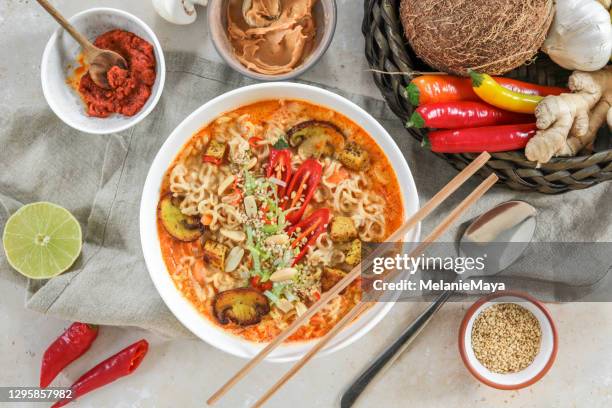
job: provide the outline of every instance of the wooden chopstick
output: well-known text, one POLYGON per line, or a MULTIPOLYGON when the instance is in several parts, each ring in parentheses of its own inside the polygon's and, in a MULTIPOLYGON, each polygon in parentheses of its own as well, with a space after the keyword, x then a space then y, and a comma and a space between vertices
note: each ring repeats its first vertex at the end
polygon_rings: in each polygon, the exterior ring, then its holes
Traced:
MULTIPOLYGON (((306 364, 318 352, 337 334, 359 314, 365 310, 368 306, 366 302, 361 302, 353 308, 321 339, 286 373, 255 403, 251 406, 254 408, 260 407, 306 364)), ((492 174, 484 181, 467 197, 410 253, 411 257, 417 256, 423 253, 428 246, 439 238, 466 210, 478 200, 497 182, 498 178, 495 174, 492 174)))
MULTIPOLYGON (((290 336, 341 291, 360 275, 364 261, 371 260, 377 256, 376 251, 355 267, 340 281, 328 291, 303 314, 291 324, 246 364, 207 400, 207 404, 211 405, 215 403, 277 347, 290 336)), ((404 236, 460 187, 486 163, 491 158, 487 152, 483 152, 448 183, 386 240, 388 242, 394 242, 401 240, 404 236)), ((384 246, 378 246, 378 250, 384 246)))

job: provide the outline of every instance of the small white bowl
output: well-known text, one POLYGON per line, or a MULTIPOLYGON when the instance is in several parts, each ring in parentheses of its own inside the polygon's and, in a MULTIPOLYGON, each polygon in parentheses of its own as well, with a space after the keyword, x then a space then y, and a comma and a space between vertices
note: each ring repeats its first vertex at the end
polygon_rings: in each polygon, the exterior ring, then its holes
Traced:
MULTIPOLYGON (((331 92, 312 86, 294 83, 262 83, 233 90, 215 98, 203 105, 186 118, 170 135, 157 154, 151 166, 145 182, 140 209, 140 229, 141 243, 146 264, 153 283, 168 307, 181 323, 201 339, 221 350, 243 358, 251 358, 264 347, 265 343, 250 342, 225 331, 200 314, 175 286, 164 263, 160 248, 156 222, 156 213, 163 176, 185 143, 189 141, 194 133, 224 113, 259 101, 277 99, 296 99, 327 107, 348 117, 370 134, 386 154, 396 173, 400 186, 406 218, 414 214, 419 208, 418 195, 412 175, 403 155, 387 131, 366 111, 346 99, 331 92)), ((393 302, 378 302, 349 326, 331 340, 317 356, 325 355, 351 344, 373 328, 391 309, 393 302)), ((265 360, 281 362, 299 359, 315 344, 316 340, 286 343, 276 348, 265 360)), ((419 241, 420 225, 419 225, 406 234, 405 241, 411 243, 419 241)))
POLYGON ((41 68, 41 77, 43 92, 48 104, 58 117, 68 125, 80 131, 93 134, 106 134, 118 132, 126 129, 141 121, 153 110, 161 95, 165 80, 165 62, 161 46, 153 31, 140 19, 126 12, 110 8, 93 8, 81 12, 73 16, 68 20, 91 41, 100 35, 113 29, 121 29, 134 33, 153 45, 156 59, 156 78, 151 95, 140 111, 135 115, 130 117, 117 114, 104 118, 91 117, 87 115, 85 106, 78 94, 67 82, 77 64, 77 56, 82 51, 77 42, 66 32, 60 27, 54 32, 46 46, 43 54, 41 68))
POLYGON ((474 303, 467 312, 461 324, 459 334, 459 349, 461 357, 466 367, 474 377, 483 383, 494 388, 505 390, 515 390, 527 387, 540 380, 549 370, 552 366, 556 357, 558 346, 558 338, 556 328, 550 313, 544 305, 539 301, 527 294, 518 292, 506 291, 486 296, 474 303), (527 368, 515 373, 503 374, 491 372, 479 362, 474 353, 471 341, 473 325, 479 314, 491 306, 500 303, 513 303, 523 307, 532 313, 538 321, 541 329, 541 342, 540 349, 534 360, 527 368))

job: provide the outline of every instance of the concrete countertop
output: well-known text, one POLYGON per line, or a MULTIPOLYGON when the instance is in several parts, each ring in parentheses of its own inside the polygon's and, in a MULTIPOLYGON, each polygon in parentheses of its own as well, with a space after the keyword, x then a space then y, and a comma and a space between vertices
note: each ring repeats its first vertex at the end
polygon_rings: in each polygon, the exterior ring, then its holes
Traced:
MULTIPOLYGON (((416 406, 426 408, 473 407, 612 407, 612 303, 586 303, 549 306, 558 327, 560 343, 557 361, 548 375, 532 387, 514 392, 495 390, 480 384, 464 368, 457 351, 457 330, 468 304, 450 303, 441 310, 431 324, 389 371, 374 384, 358 402, 357 407, 395 407, 416 406)), ((104 327, 92 350, 60 375, 58 385, 68 385, 83 372, 105 356, 142 337, 149 339, 152 345, 149 355, 136 374, 80 399, 74 407, 203 407, 207 397, 245 362, 195 340, 166 341, 142 330, 104 327)), ((330 356, 312 361, 268 402, 270 407, 312 408, 338 406, 341 393, 360 370, 424 308, 425 304, 403 303, 395 306, 386 319, 367 335, 351 346, 330 356)), ((48 343, 64 330, 69 323, 26 311, 23 307, 23 289, 9 271, 1 271, 0 279, 0 386, 34 386, 38 381, 41 355, 48 343)), ((11 89, 12 100, 0 100, 0 112, 4 104, 25 105, 33 98, 42 98, 38 79, 32 80, 32 72, 38 72, 42 50, 56 25, 33 0, 3 0, 0 5, 0 84, 11 89)), ((337 87, 351 92, 381 98, 371 79, 363 53, 364 46, 360 28, 363 10, 359 0, 338 0, 339 20, 335 38, 325 57, 304 79, 337 87)), ((165 50, 191 52, 212 60, 220 61, 208 39, 204 8, 198 8, 198 20, 190 26, 173 26, 155 15, 150 1, 92 0, 72 1, 60 0, 53 2, 66 16, 96 6, 118 7, 137 15, 150 25, 157 34, 165 50)), ((288 364, 265 364, 261 365, 231 393, 219 403, 219 407, 246 407, 289 368, 288 364)))

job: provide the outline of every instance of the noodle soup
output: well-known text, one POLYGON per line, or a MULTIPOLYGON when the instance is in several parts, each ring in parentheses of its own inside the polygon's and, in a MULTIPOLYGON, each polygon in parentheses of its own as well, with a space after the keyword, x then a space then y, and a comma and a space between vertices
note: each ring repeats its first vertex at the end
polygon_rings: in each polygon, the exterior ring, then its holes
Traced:
MULTIPOLYGON (((158 208, 157 226, 162 255, 175 286, 201 314, 223 329, 250 341, 265 342, 273 338, 361 261, 361 243, 382 241, 401 225, 404 217, 402 198, 394 170, 382 150, 366 132, 346 117, 327 108, 295 100, 270 100, 245 106, 223 115, 196 133, 182 149, 164 176, 158 208)), ((321 337, 361 299, 361 289, 358 279, 289 338, 290 342, 321 337)))

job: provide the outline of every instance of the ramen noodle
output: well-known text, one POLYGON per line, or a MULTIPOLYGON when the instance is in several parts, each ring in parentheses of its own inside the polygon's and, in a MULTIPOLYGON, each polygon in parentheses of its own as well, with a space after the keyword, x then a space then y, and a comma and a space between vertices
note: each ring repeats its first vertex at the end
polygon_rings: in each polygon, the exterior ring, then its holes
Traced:
MULTIPOLYGON (((158 231, 163 258, 176 287, 202 315, 225 330, 250 341, 269 342, 361 261, 361 244, 382 241, 401 225, 404 217, 402 199, 395 173, 386 156, 370 135, 346 117, 330 109, 295 100, 269 100, 242 107, 219 117, 196 133, 182 149, 164 176, 158 209, 158 231)), ((291 336, 288 341, 306 340, 322 336, 361 299, 362 290, 357 279, 291 336)))

